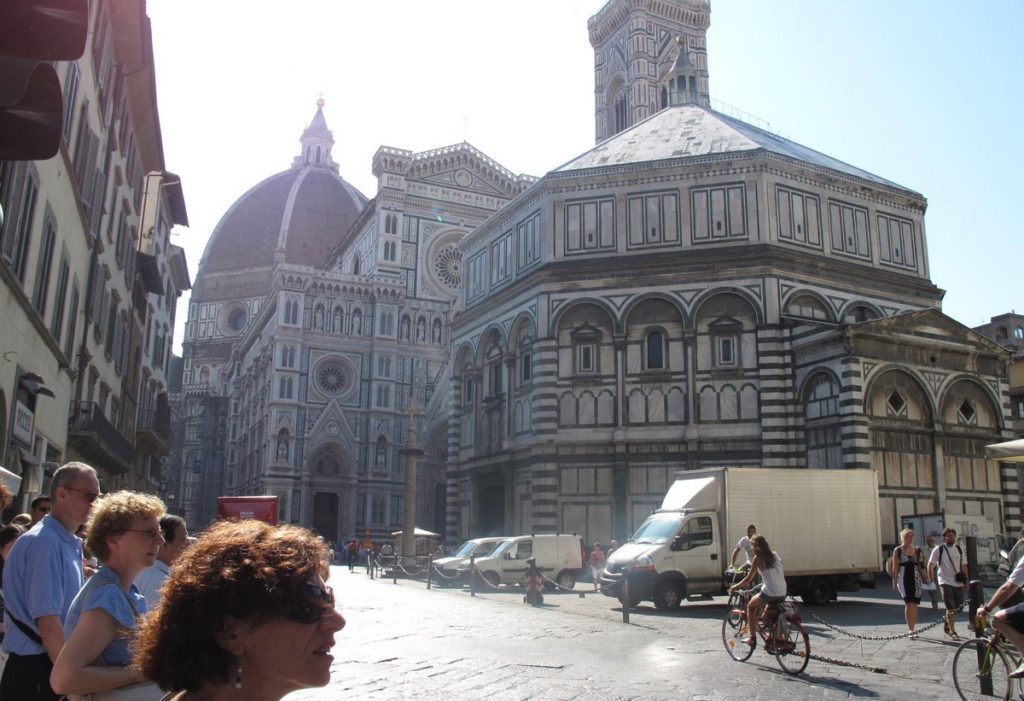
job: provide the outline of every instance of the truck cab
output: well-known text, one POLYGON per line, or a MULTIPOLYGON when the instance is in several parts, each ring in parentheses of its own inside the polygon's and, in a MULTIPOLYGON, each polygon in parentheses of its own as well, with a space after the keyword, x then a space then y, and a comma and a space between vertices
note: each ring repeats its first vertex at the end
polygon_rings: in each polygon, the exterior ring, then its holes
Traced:
POLYGON ((689 596, 721 592, 722 558, 723 549, 716 514, 711 512, 659 511, 647 518, 628 541, 609 556, 601 578, 602 591, 607 595, 623 599, 622 580, 628 574, 629 582, 629 607, 645 600, 651 600, 659 610, 675 610, 689 596))

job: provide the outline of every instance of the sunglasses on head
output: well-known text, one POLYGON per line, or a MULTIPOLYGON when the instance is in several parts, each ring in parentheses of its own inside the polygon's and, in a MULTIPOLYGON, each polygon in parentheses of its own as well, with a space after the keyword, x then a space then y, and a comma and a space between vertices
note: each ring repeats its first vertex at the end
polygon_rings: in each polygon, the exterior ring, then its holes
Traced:
POLYGON ((324 587, 311 583, 305 583, 300 587, 299 591, 293 599, 289 601, 283 614, 288 619, 305 624, 317 623, 323 619, 327 612, 335 608, 335 598, 331 587, 324 587))

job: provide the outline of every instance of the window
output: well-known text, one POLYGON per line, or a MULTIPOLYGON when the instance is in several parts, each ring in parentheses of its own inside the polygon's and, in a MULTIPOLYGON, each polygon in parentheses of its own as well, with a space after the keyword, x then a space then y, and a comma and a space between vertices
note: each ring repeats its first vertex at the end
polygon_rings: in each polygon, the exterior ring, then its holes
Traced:
POLYGON ((519 374, 520 384, 527 384, 532 378, 532 354, 529 352, 524 352, 520 354, 519 363, 519 374))
POLYGON ((736 340, 735 336, 718 336, 716 339, 716 350, 715 365, 720 366, 734 366, 736 363, 736 340))
POLYGON ((385 522, 385 497, 376 495, 371 496, 371 523, 375 525, 383 525, 385 522))
MULTIPOLYGON (((27 173, 24 178, 24 189, 18 201, 18 205, 14 210, 8 209, 6 213, 9 221, 4 224, 3 256, 10 263, 12 270, 20 282, 24 285, 27 265, 28 250, 37 196, 37 188, 35 180, 27 173)), ((14 174, 13 164, 7 163, 0 177, 12 178, 14 174)), ((4 187, 8 183, 0 183, 4 187)))
POLYGON ((78 310, 80 299, 80 295, 77 281, 75 281, 72 288, 71 299, 68 312, 66 334, 64 340, 64 354, 69 360, 72 358, 76 331, 78 310))
POLYGON ((64 109, 62 131, 65 143, 70 143, 73 109, 79 81, 80 73, 77 62, 69 62, 63 101, 64 109))
POLYGON ((899 392, 894 390, 887 396, 887 408, 890 416, 904 416, 905 418, 907 405, 905 400, 899 392))
POLYGON ((289 377, 282 377, 279 381, 279 398, 284 399, 292 399, 294 387, 293 378, 289 377))
POLYGON ((463 394, 464 400, 467 404, 471 404, 473 400, 474 390, 474 383, 472 377, 469 376, 470 371, 468 367, 464 374, 463 385, 463 394))
POLYGON ((596 372, 596 350, 594 342, 583 342, 576 345, 576 369, 577 373, 591 373, 596 372))
POLYGON ((68 257, 66 251, 62 251, 61 260, 58 275, 53 317, 50 329, 52 335, 55 341, 59 344, 60 342, 64 318, 66 298, 67 293, 70 270, 68 257))
POLYGON ((646 370, 665 369, 664 354, 664 336, 660 331, 655 331, 648 334, 646 340, 646 370))
POLYGON ((501 364, 500 358, 490 363, 488 367, 490 396, 495 396, 501 393, 502 389, 501 364))
POLYGON ((701 516, 688 520, 686 525, 677 537, 675 547, 672 549, 687 550, 713 544, 713 529, 711 517, 701 516))
POLYGON ((382 408, 388 408, 390 405, 390 386, 378 386, 376 393, 376 406, 382 408))
POLYGON ((298 302, 290 299, 285 302, 285 317, 284 322, 287 324, 294 325, 298 325, 298 302))
POLYGON ((1014 329, 1014 338, 1018 340, 1024 340, 1024 327, 1016 326, 1014 329))
POLYGON ((969 400, 964 400, 958 407, 957 414, 958 422, 962 424, 973 425, 977 423, 977 413, 971 401, 969 400))
POLYGON ((397 260, 397 242, 393 241, 385 241, 383 245, 383 259, 387 261, 393 262, 397 260))

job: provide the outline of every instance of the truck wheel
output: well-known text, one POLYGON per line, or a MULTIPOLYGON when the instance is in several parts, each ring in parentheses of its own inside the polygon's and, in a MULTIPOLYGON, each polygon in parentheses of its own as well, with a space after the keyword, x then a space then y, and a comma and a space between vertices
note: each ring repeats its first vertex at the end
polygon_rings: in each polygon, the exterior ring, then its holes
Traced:
POLYGON ((573 573, 569 571, 563 571, 556 576, 556 581, 561 589, 571 590, 575 587, 576 579, 573 573))
POLYGON ((680 608, 683 598, 682 586, 679 582, 671 581, 659 582, 655 587, 653 595, 653 601, 657 609, 662 611, 675 610, 680 608))
POLYGON ((826 605, 835 597, 835 588, 830 577, 812 577, 806 591, 800 595, 803 602, 814 605, 826 605))

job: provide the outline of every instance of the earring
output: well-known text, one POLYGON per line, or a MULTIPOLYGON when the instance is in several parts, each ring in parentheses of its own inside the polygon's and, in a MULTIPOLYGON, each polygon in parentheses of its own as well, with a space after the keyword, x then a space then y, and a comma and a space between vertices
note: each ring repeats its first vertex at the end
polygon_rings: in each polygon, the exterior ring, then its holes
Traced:
POLYGON ((242 670, 240 665, 237 670, 234 683, 234 686, 237 690, 242 688, 242 670))

